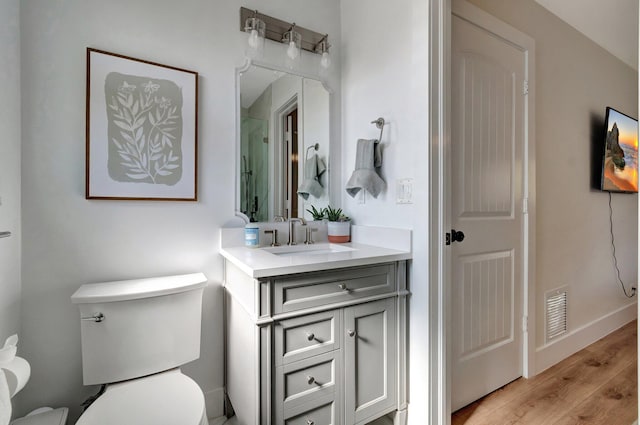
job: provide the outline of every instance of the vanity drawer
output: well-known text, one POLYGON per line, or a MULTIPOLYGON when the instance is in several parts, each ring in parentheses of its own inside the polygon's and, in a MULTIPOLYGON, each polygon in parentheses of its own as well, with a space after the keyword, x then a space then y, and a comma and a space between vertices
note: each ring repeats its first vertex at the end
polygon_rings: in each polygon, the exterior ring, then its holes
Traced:
POLYGON ((337 309, 279 321, 275 324, 274 329, 275 362, 276 366, 297 361, 335 350, 340 348, 340 338, 338 337, 340 325, 340 315, 337 309))
POLYGON ((370 296, 393 292, 395 288, 395 264, 385 264, 368 267, 343 269, 327 272, 310 273, 303 275, 278 279, 274 280, 273 297, 273 309, 275 314, 288 312, 341 302, 351 301, 370 296))
MULTIPOLYGON (((274 402, 278 415, 282 418, 296 416, 296 412, 304 412, 312 410, 320 406, 318 400, 337 400, 337 384, 340 380, 339 376, 340 370, 340 351, 338 350, 293 363, 287 364, 276 368, 275 379, 275 395, 274 402)), ((276 423, 283 423, 279 419, 276 423)))
POLYGON ((340 423, 338 419, 338 403, 332 397, 325 397, 316 401, 316 406, 312 407, 304 411, 304 407, 290 410, 288 417, 284 421, 284 425, 336 425, 340 423))

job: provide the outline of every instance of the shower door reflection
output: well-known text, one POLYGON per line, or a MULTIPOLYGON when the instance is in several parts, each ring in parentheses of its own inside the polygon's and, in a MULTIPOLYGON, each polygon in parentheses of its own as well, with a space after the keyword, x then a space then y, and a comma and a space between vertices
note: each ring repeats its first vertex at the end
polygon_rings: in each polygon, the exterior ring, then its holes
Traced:
POLYGON ((246 116, 241 120, 241 179, 240 184, 241 210, 252 222, 259 221, 268 221, 269 177, 268 144, 268 120, 246 116))

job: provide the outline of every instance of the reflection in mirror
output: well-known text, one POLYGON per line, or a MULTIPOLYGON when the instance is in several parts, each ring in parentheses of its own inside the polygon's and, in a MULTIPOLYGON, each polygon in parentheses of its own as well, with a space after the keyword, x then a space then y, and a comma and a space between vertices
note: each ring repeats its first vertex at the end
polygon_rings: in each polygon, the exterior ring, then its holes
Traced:
POLYGON ((312 204, 317 208, 324 208, 328 203, 329 198, 328 181, 329 133, 329 93, 320 81, 282 71, 254 65, 240 72, 239 83, 240 107, 240 128, 238 156, 237 208, 252 221, 268 221, 276 216, 312 218, 305 210, 312 204))

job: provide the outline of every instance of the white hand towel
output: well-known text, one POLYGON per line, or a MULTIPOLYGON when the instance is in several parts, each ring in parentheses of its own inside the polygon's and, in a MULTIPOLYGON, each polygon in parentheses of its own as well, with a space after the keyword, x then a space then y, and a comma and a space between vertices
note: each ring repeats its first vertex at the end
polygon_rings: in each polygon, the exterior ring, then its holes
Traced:
POLYGON ((11 417, 12 411, 11 399, 8 386, 4 372, 1 368, 0 370, 0 425, 8 425, 10 421, 11 417))
POLYGON ((346 186, 346 191, 350 196, 355 197, 359 191, 363 189, 369 192, 375 199, 379 195, 386 185, 383 179, 377 173, 375 169, 382 165, 382 158, 380 146, 377 140, 358 139, 355 165, 355 169, 346 186))

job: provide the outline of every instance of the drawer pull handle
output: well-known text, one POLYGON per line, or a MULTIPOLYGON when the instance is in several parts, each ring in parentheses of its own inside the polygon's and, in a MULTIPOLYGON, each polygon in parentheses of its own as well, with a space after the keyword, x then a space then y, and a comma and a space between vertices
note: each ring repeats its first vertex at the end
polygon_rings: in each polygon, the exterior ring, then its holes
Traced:
POLYGON ((315 383, 315 378, 312 376, 307 376, 307 382, 310 386, 311 385, 315 383))
POLYGON ((341 283, 338 285, 341 290, 346 291, 348 290, 347 285, 345 283, 341 283))
POLYGON ((312 420, 307 420, 307 425, 314 425, 314 421, 312 420))
POLYGON ((347 331, 348 336, 353 337, 356 335, 356 332, 353 330, 350 329, 348 330, 347 331))
POLYGON ((314 333, 307 332, 306 335, 308 341, 312 341, 316 338, 315 337, 314 333))

